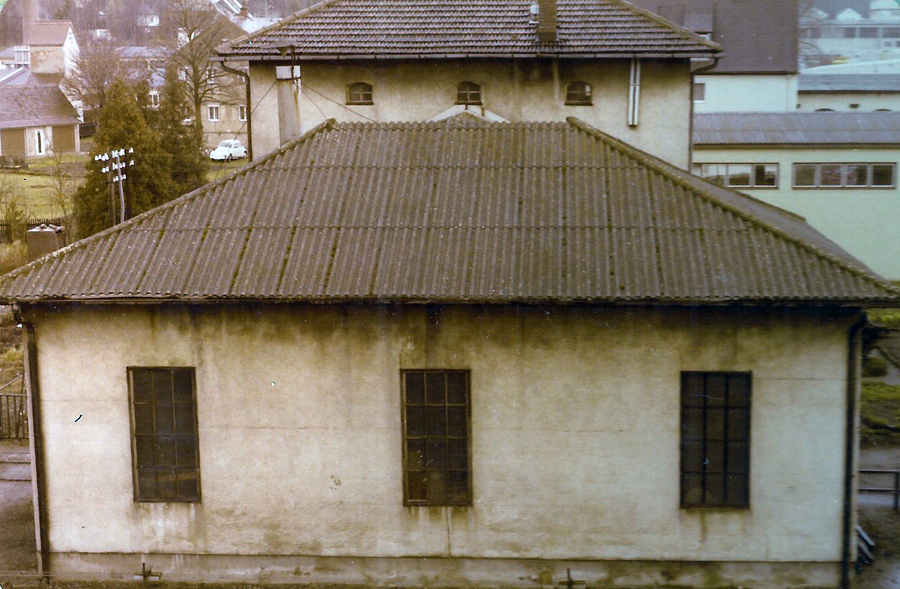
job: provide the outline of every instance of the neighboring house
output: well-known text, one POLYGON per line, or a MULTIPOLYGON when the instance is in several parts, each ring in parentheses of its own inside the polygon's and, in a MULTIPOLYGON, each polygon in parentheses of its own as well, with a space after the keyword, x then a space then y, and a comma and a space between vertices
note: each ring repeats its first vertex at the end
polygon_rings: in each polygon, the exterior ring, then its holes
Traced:
POLYGON ((900 157, 900 113, 796 113, 732 113, 696 115, 694 127, 694 172, 801 215, 814 227, 878 272, 892 280, 900 279, 900 196, 897 168, 900 157))
POLYGON ((76 152, 80 150, 80 140, 78 130, 80 122, 76 109, 55 83, 40 84, 35 82, 20 85, 18 78, 30 78, 28 69, 20 69, 12 76, 0 80, 0 156, 15 158, 46 155, 52 153, 76 152))
POLYGON ((900 111, 900 74, 810 74, 804 73, 799 76, 799 88, 797 110, 808 111, 900 111))
POLYGON ((131 46, 125 46, 118 49, 121 59, 129 65, 129 71, 140 80, 148 81, 149 91, 148 102, 152 108, 158 108, 161 90, 165 83, 165 73, 166 63, 169 57, 169 51, 163 47, 131 46))
POLYGON ((695 62, 695 83, 693 95, 695 112, 754 111, 791 111, 795 109, 797 90, 798 21, 799 9, 797 0, 634 0, 635 5, 655 12, 665 18, 721 45, 724 53, 716 62, 695 62))
POLYGON ((865 306, 900 304, 900 293, 792 214, 701 179, 580 122, 489 123, 465 114, 430 123, 326 123, 229 177, 0 277, 0 301, 14 305, 24 331, 32 414, 38 545, 42 570, 57 579, 155 578, 178 580, 410 587, 549 587, 580 580, 590 587, 838 587, 852 572, 860 342, 865 306))
POLYGON ((802 31, 800 50, 801 63, 808 66, 814 66, 837 62, 867 61, 900 57, 900 5, 894 0, 871 0, 867 6, 836 9, 829 12, 813 7, 806 11, 801 18, 802 31))
POLYGON ((78 52, 78 46, 70 21, 38 21, 33 23, 26 36, 25 45, 30 47, 30 66, 33 72, 39 74, 55 74, 66 75, 72 71, 78 52))
POLYGON ((691 58, 712 58, 719 47, 686 30, 620 0, 600 0, 588 3, 566 0, 454 0, 428 6, 426 11, 417 0, 340 0, 319 4, 218 50, 225 60, 249 61, 255 154, 264 154, 329 118, 348 121, 427 121, 467 111, 498 121, 561 120, 573 115, 651 153, 685 168, 689 160, 691 58))

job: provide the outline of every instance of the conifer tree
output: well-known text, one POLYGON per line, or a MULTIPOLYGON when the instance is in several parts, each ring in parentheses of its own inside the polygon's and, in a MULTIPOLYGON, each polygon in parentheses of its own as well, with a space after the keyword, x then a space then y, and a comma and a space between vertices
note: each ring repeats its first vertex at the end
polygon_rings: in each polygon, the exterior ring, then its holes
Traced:
POLYGON ((127 154, 123 161, 135 163, 122 171, 127 177, 124 184, 125 200, 125 217, 129 218, 167 202, 179 194, 170 174, 170 156, 161 148, 160 135, 147 124, 132 88, 122 81, 117 81, 111 86, 109 95, 100 115, 100 127, 94 138, 94 146, 87 167, 86 181, 75 194, 75 214, 79 237, 85 237, 108 227, 118 221, 119 211, 118 186, 112 193, 109 185, 110 175, 101 170, 111 162, 95 161, 93 156, 117 149, 134 149, 134 154, 127 154))
POLYGON ((189 107, 183 86, 174 67, 169 67, 167 71, 165 84, 162 90, 157 121, 162 140, 161 145, 163 150, 169 154, 171 162, 170 172, 179 194, 185 194, 205 184, 209 163, 202 151, 204 144, 202 127, 195 117, 187 126, 184 121, 192 116, 192 111, 189 107))

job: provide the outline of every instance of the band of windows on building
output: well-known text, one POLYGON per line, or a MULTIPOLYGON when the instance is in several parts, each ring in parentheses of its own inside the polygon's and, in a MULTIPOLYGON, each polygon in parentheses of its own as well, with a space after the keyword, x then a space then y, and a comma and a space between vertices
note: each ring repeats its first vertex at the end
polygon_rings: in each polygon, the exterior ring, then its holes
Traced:
MULTIPOLYGON (((680 470, 678 486, 671 491, 679 494, 681 508, 749 508, 750 474, 750 434, 751 372, 711 372, 681 371, 679 384, 672 382, 672 394, 680 394, 680 470)), ((400 371, 402 417, 403 503, 408 506, 473 506, 471 431, 472 372, 464 369, 405 369, 400 371)), ((196 380, 194 367, 128 367, 127 374, 130 402, 134 501, 139 502, 201 502, 196 380)))
MULTIPOLYGON (((890 162, 811 162, 807 163, 793 163, 791 173, 791 188, 798 190, 817 188, 828 189, 879 189, 894 188, 896 184, 896 163, 890 162)), ((726 187, 743 188, 762 188, 775 189, 779 187, 779 163, 730 163, 698 163, 693 166, 694 173, 708 180, 726 187)))
MULTIPOLYGON (((593 106, 592 93, 592 88, 590 84, 582 81, 576 81, 566 85, 565 92, 565 104, 572 106, 593 106)), ((374 92, 373 85, 363 82, 354 82, 346 86, 346 93, 345 104, 350 105, 374 105, 374 92)), ((475 82, 463 81, 456 86, 456 98, 455 103, 461 105, 483 105, 483 86, 475 82)))

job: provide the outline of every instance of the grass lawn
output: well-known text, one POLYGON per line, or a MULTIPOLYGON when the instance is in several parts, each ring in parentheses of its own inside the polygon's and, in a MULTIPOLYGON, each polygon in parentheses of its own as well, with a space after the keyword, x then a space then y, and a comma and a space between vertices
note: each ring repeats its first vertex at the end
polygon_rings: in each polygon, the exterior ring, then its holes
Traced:
POLYGON ((894 386, 875 381, 863 381, 861 405, 861 446, 868 447, 900 446, 900 386, 894 386))
POLYGON ((52 218, 61 216, 64 212, 54 200, 55 175, 58 166, 69 178, 70 191, 74 193, 74 189, 83 180, 85 173, 85 164, 90 157, 85 154, 69 154, 61 157, 58 163, 55 157, 31 158, 27 160, 28 168, 17 170, 0 170, 0 190, 4 191, 8 190, 18 199, 20 207, 25 210, 26 218, 52 218))
POLYGON ((210 182, 223 178, 231 174, 236 170, 248 164, 249 160, 245 157, 244 159, 236 160, 230 162, 218 161, 210 161, 209 171, 207 172, 206 177, 207 181, 210 182))

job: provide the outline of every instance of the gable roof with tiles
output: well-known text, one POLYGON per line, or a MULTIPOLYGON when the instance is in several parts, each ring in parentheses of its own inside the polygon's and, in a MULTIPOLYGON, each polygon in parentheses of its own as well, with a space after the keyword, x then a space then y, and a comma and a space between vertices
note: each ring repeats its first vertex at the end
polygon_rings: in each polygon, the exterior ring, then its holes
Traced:
POLYGON ((8 302, 50 301, 315 301, 533 303, 550 302, 703 304, 716 303, 897 304, 900 292, 806 224, 800 217, 741 194, 708 183, 574 119, 564 123, 488 123, 464 114, 438 123, 325 123, 292 143, 223 179, 0 277, 0 300, 8 302))
POLYGON ((693 146, 716 146, 757 145, 770 147, 778 145, 819 147, 826 146, 900 146, 900 112, 739 112, 735 113, 698 113, 693 116, 693 146))
POLYGON ((537 21, 530 12, 533 0, 327 0, 274 25, 219 48, 219 54, 225 57, 256 60, 285 60, 279 48, 292 47, 295 60, 400 58, 411 59, 485 57, 519 58, 536 57, 711 57, 720 47, 661 18, 621 0, 558 0, 558 36, 556 42, 539 42, 537 21))
POLYGON ((19 128, 48 125, 70 125, 79 124, 78 113, 63 93, 59 87, 51 85, 33 86, 7 85, 0 85, 0 129, 19 128))

